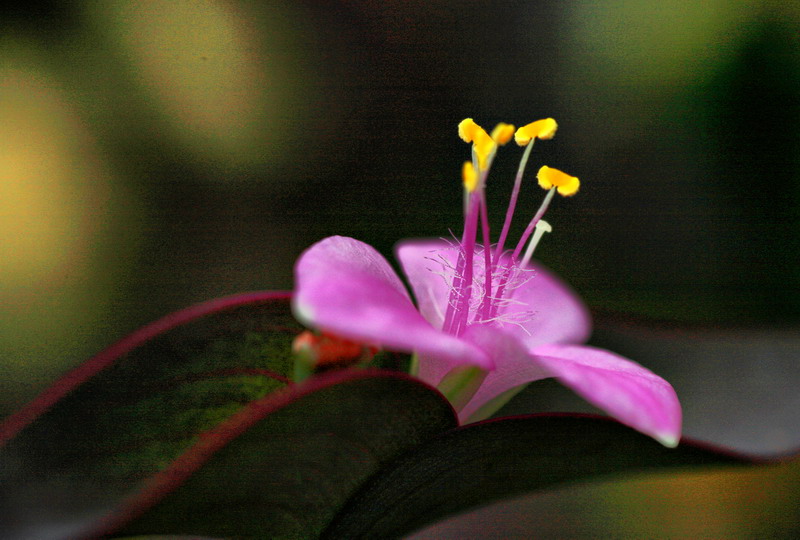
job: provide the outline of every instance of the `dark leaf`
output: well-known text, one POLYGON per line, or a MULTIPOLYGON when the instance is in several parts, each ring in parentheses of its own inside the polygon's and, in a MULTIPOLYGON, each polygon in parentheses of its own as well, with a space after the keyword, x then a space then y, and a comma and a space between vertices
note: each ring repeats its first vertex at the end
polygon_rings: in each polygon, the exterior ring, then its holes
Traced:
POLYGON ((60 538, 104 534, 200 535, 206 537, 396 537, 462 510, 561 483, 645 470, 753 462, 723 452, 686 445, 670 450, 628 428, 606 419, 563 415, 514 417, 458 428, 453 411, 438 392, 406 376, 380 371, 332 371, 295 386, 289 382, 291 341, 301 329, 289 312, 287 295, 256 293, 207 303, 173 314, 129 336, 66 376, 30 405, 0 425, 0 535, 4 538, 60 538))
MULTIPOLYGON (((451 407, 438 393, 410 378, 385 372, 353 371, 323 375, 255 403, 207 437, 154 480, 147 490, 128 502, 115 522, 123 522, 176 486, 180 486, 157 505, 123 529, 124 534, 200 534, 208 536, 268 538, 316 538, 335 514, 363 483, 389 461, 437 434, 455 427, 456 419, 451 407)), ((116 523, 110 523, 107 529, 116 530, 116 523)))
POLYGON ((323 536, 327 538, 391 538, 401 536, 449 515, 486 503, 570 481, 583 481, 607 475, 666 468, 753 463, 747 459, 715 450, 682 444, 677 449, 667 449, 651 439, 613 421, 598 417, 559 415, 536 415, 493 420, 456 429, 432 440, 391 464, 370 480, 336 517, 323 536))
POLYGON ((255 293, 209 302, 172 314, 130 335, 65 376, 32 403, 0 425, 0 535, 4 537, 70 537, 85 527, 197 441, 199 435, 240 410, 247 404, 287 385, 291 369, 290 342, 300 329, 288 310, 288 294, 255 293))
POLYGON ((340 371, 320 376, 302 385, 290 385, 291 342, 302 328, 292 319, 286 294, 255 293, 201 304, 162 319, 122 340, 64 377, 30 405, 0 425, 0 536, 4 538, 69 538, 115 532, 131 520, 140 517, 128 530, 156 534, 185 532, 210 536, 240 534, 290 535, 318 533, 353 492, 385 462, 434 435, 456 426, 453 409, 435 390, 405 376, 375 371, 340 371))

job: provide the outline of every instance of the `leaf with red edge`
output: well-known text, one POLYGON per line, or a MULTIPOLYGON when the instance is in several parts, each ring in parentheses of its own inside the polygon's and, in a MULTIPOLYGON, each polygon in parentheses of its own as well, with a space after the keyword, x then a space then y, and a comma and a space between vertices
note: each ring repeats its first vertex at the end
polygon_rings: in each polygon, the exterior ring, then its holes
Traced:
POLYGON ((132 498, 103 530, 131 534, 171 533, 262 538, 313 538, 318 536, 344 504, 367 479, 396 457, 414 448, 433 436, 455 427, 457 420, 451 407, 439 394, 420 382, 403 375, 368 370, 332 373, 320 376, 257 402, 213 432, 153 480, 145 490, 132 498))
POLYGON ((288 294, 252 293, 207 302, 167 316, 118 342, 66 375, 23 410, 7 419, 0 427, 0 537, 68 537, 85 526, 153 474, 162 469, 195 441, 198 434, 214 426, 250 402, 287 385, 291 364, 289 345, 300 328, 288 312, 288 294))
MULTIPOLYGON (((456 425, 453 409, 436 391, 408 377, 385 372, 339 372, 314 378, 309 384, 292 385, 288 378, 292 371, 291 342, 302 329, 291 315, 288 294, 254 293, 207 302, 167 316, 125 338, 64 377, 32 403, 0 426, 0 538, 71 538, 117 528, 155 504, 216 453, 211 466, 230 452, 247 448, 222 468, 221 478, 246 477, 237 487, 221 482, 214 493, 197 491, 214 504, 222 504, 225 494, 240 498, 256 491, 274 492, 300 506, 315 507, 314 515, 330 516, 362 481, 382 463, 424 439, 456 425), (332 490, 324 500, 312 490, 290 485, 300 475, 332 490), (274 475, 256 487, 248 459, 262 464, 274 475), (323 451, 317 462, 309 462, 300 447, 323 451), (265 440, 252 447, 246 441, 259 436, 265 440), (237 442, 232 451, 225 447, 234 438, 237 442), (352 457, 357 466, 346 467, 352 457)), ((298 521, 290 518, 280 521, 262 513, 265 520, 293 530, 298 521)), ((283 512, 283 502, 273 509, 275 517, 283 512)), ((147 532, 162 533, 170 528, 158 528, 147 532)))
POLYGON ((209 302, 173 314, 137 332, 103 352, 62 379, 29 406, 0 425, 0 535, 4 538, 61 538, 105 534, 161 534, 263 537, 394 537, 453 513, 520 493, 544 489, 555 484, 652 469, 750 463, 747 458, 687 445, 668 450, 645 436, 606 419, 562 415, 509 418, 458 428, 452 408, 437 391, 404 375, 378 371, 339 371, 317 376, 301 385, 289 384, 291 341, 301 328, 290 315, 287 294, 256 293, 209 302))
POLYGON ((752 458, 684 441, 678 448, 668 449, 648 437, 605 417, 552 414, 510 417, 468 425, 451 431, 427 442, 380 471, 354 495, 323 534, 323 538, 396 538, 450 515, 498 500, 551 487, 558 484, 642 471, 711 466, 753 464, 752 458))

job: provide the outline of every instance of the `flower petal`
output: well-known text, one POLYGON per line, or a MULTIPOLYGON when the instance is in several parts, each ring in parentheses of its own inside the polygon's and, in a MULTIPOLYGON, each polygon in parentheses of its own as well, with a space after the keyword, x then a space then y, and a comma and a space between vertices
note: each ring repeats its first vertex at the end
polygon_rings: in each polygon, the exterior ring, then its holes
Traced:
POLYGON ((514 389, 520 390, 528 383, 553 376, 552 372, 545 367, 535 362, 531 354, 517 336, 510 334, 508 324, 502 328, 496 325, 474 325, 469 327, 463 337, 488 353, 494 362, 496 368, 486 376, 481 386, 466 406, 458 413, 461 422, 482 420, 492 414, 514 395, 514 389), (506 399, 501 402, 497 402, 504 394, 506 399))
POLYGON ((530 349, 546 343, 584 343, 591 334, 591 318, 587 308, 571 287, 540 263, 533 261, 529 266, 535 271, 532 278, 512 292, 511 297, 514 301, 505 309, 509 311, 518 310, 520 305, 527 306, 535 312, 534 317, 516 328, 510 325, 505 325, 530 349))
POLYGON ((515 389, 521 389, 523 385, 543 378, 554 377, 590 402, 621 422, 658 440, 667 446, 675 446, 680 438, 681 428, 681 408, 674 390, 666 381, 634 362, 607 351, 584 346, 552 344, 540 346, 533 351, 526 350, 520 341, 503 330, 486 326, 473 326, 464 334, 464 338, 485 350, 495 360, 495 369, 489 373, 480 388, 459 415, 461 422, 483 419, 485 410, 493 400, 505 394, 509 399, 515 389))
MULTIPOLYGON (((591 333, 591 320, 588 310, 580 299, 567 284, 538 262, 533 262, 530 266, 534 271, 531 278, 511 292, 512 301, 499 310, 500 321, 508 314, 507 320, 517 319, 515 312, 530 310, 534 312, 534 317, 520 324, 505 323, 504 327, 523 341, 529 349, 545 343, 584 343, 591 333)), ((449 280, 452 276, 458 256, 458 248, 442 240, 412 240, 398 244, 396 254, 411 285, 421 313, 435 328, 441 328, 450 290, 449 280)), ((483 258, 477 256, 475 264, 482 267, 483 258)), ((483 275, 483 267, 477 269, 476 275, 483 275)))
POLYGON ((406 352, 414 351, 437 358, 442 358, 453 364, 472 364, 491 370, 492 364, 487 355, 471 344, 433 328, 414 307, 402 283, 387 261, 371 246, 351 238, 337 236, 327 238, 313 245, 302 254, 295 267, 296 286, 293 301, 293 311, 300 322, 332 333, 344 338, 406 352))
POLYGON ((458 249, 442 240, 424 239, 426 240, 407 240, 398 244, 395 249, 397 257, 408 279, 415 296, 420 313, 435 327, 439 329, 443 327, 444 313, 450 291, 450 286, 448 280, 453 278, 447 272, 453 273, 458 254, 458 249))
POLYGON ((676 446, 680 438, 682 417, 681 407, 675 392, 669 383, 638 364, 608 351, 584 346, 551 344, 536 348, 533 352, 535 362, 547 369, 564 384, 593 404, 623 423, 653 437, 666 446, 676 446))

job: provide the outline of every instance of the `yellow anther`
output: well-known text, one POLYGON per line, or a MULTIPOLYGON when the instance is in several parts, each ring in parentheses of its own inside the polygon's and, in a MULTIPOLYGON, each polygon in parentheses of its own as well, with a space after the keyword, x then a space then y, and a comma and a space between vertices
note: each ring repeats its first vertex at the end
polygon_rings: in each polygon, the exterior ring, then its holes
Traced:
POLYGON ((551 168, 547 166, 542 166, 539 170, 537 174, 538 183, 542 188, 547 190, 556 187, 559 194, 563 196, 570 196, 576 194, 579 188, 580 183, 578 178, 569 175, 557 169, 551 168))
POLYGON ((476 137, 476 134, 480 131, 485 131, 477 124, 476 124, 472 118, 466 118, 459 123, 458 128, 458 133, 460 138, 465 142, 470 143, 474 141, 476 137))
POLYGON ((492 138, 484 132, 483 132, 478 136, 473 144, 474 151, 478 159, 479 166, 481 170, 485 170, 487 167, 488 158, 495 150, 496 144, 492 138))
POLYGON ((482 170, 486 168, 488 158, 496 148, 496 144, 493 138, 488 135, 483 129, 470 118, 467 118, 459 123, 458 132, 461 139, 468 143, 472 142, 474 151, 477 157, 479 166, 482 170))
POLYGON ((501 122, 497 124, 491 133, 491 138, 499 145, 504 145, 509 142, 514 134, 515 126, 501 122))
POLYGON ((471 193, 474 192, 477 187, 478 181, 478 175, 471 161, 466 161, 462 168, 462 174, 463 184, 467 192, 471 193))
POLYGON ((553 118, 548 118, 535 121, 518 129, 515 134, 515 141, 520 146, 526 146, 532 139, 537 138, 544 140, 552 139, 558 127, 556 122, 553 118))

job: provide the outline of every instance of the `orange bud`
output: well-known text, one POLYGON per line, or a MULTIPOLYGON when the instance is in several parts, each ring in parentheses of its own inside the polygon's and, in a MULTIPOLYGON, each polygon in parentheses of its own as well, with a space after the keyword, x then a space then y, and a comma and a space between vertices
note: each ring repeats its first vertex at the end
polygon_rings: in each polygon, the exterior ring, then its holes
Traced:
POLYGON ((294 339, 292 350, 297 354, 306 354, 315 366, 347 366, 371 359, 377 352, 377 348, 368 346, 336 336, 330 333, 324 332, 320 335, 305 330, 294 339))

